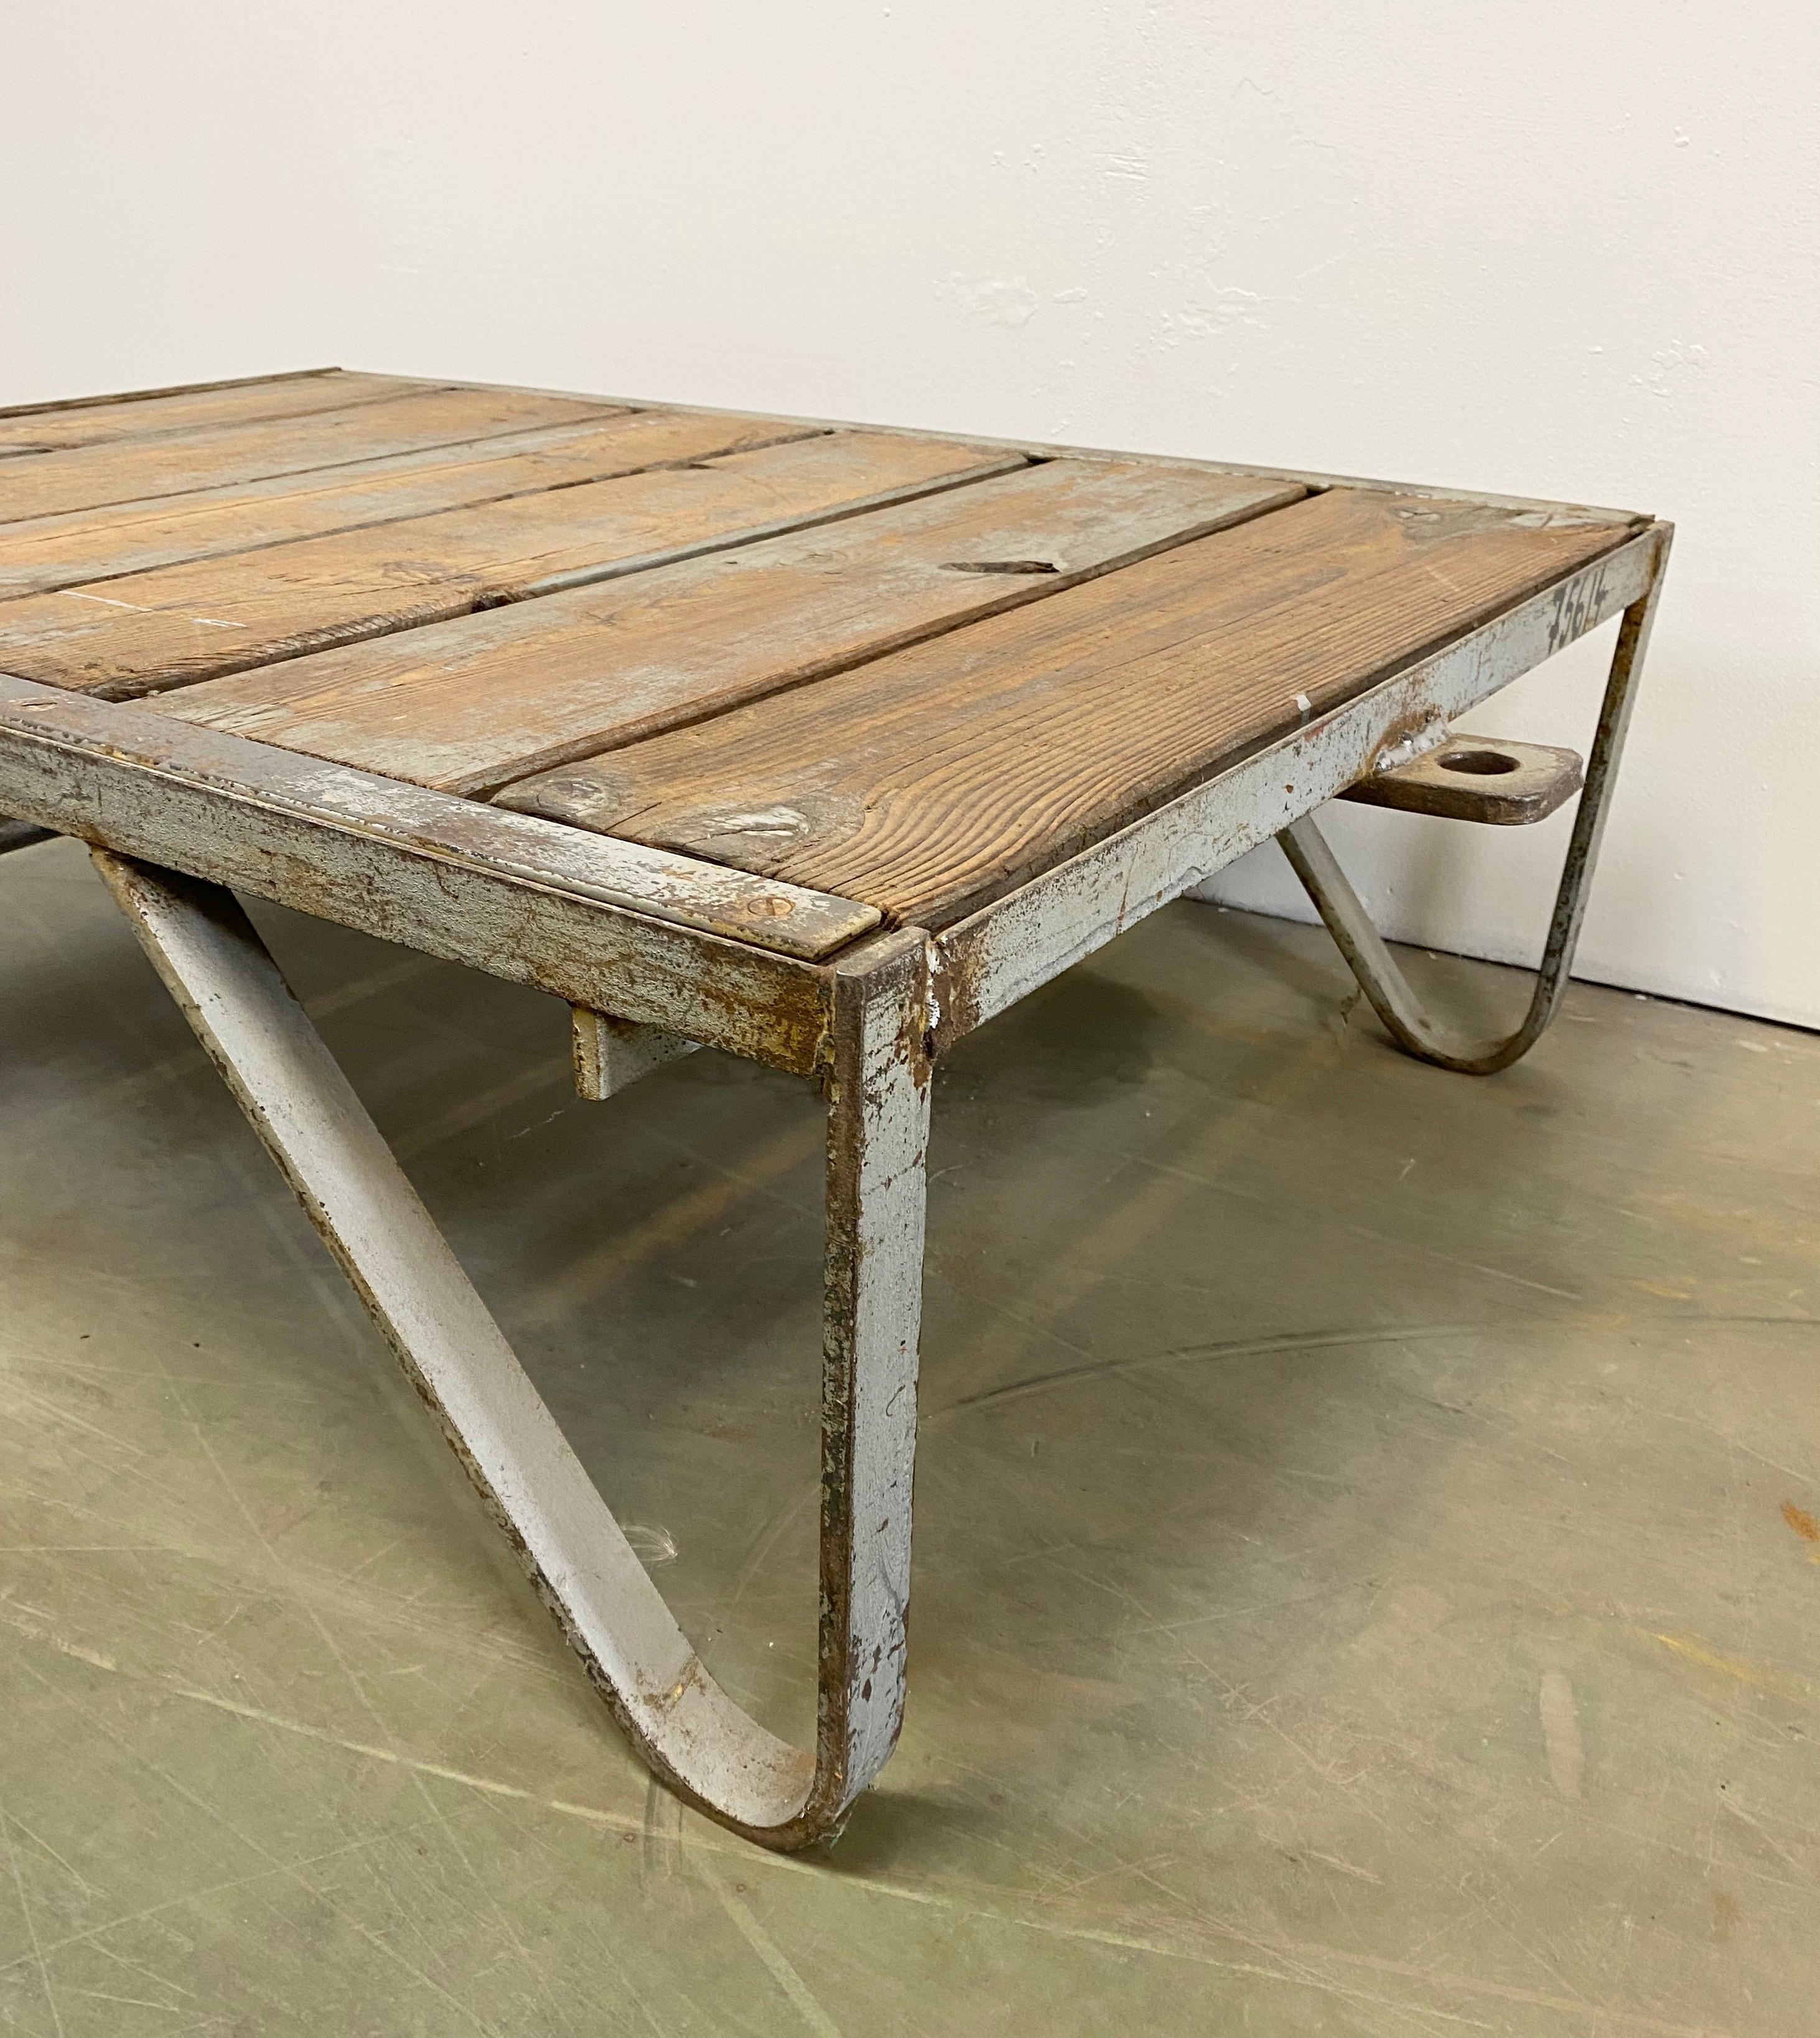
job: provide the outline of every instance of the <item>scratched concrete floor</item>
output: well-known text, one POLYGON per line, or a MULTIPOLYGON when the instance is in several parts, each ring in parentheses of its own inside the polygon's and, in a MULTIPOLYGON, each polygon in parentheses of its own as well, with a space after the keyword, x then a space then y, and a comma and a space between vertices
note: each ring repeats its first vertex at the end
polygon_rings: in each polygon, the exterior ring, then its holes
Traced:
MULTIPOLYGON (((1162 915, 955 1053, 937 1100, 910 1710, 901 1752, 832 1855, 784 1862, 743 1847, 649 1789, 72 844, 0 863, 1 1263, 0 2025, 26 2034, 918 2033, 1801 2034, 1820 2030, 1819 1040, 1583 986, 1531 1063, 1485 1084, 1441 1076, 1387 1050, 1318 934, 1184 904, 1162 915)), ((560 1010, 524 993, 272 911, 274 944, 721 1676, 774 1725, 802 1726, 810 1675, 819 1123, 802 1087, 706 1055, 601 1108, 567 1093, 560 1010)), ((1446 960, 1423 968, 1462 999, 1512 996, 1507 973, 1446 960)))

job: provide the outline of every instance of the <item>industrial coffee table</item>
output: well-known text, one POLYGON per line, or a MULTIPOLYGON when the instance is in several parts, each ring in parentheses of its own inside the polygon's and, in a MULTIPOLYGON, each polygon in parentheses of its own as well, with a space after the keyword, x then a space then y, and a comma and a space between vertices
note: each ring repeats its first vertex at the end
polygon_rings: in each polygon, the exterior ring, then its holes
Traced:
POLYGON ((427 1401, 626 1733, 673 1789, 734 1829, 781 1849, 832 1834, 891 1752, 902 1714, 930 1070, 949 1044, 1256 844, 1277 836, 1397 1042, 1444 1068, 1489 1073, 1524 1053, 1550 1020, 1568 975, 1670 532, 1629 513, 1222 465, 328 370, 25 408, 0 416, 0 842, 17 848, 54 831, 82 838, 153 962, 427 1401), (537 988, 572 1007, 577 1085, 600 1099, 702 1044, 818 1082, 828 1101, 817 1732, 808 1752, 750 1720, 707 1672, 237 903, 231 887, 537 988), (1336 795, 1484 823, 1534 820, 1581 794, 1529 1013, 1508 1038, 1459 1040, 1420 1009, 1317 829, 1311 810, 1336 795), (1623 616, 1585 781, 1572 752, 1454 735, 1449 721, 1580 635, 1623 616))

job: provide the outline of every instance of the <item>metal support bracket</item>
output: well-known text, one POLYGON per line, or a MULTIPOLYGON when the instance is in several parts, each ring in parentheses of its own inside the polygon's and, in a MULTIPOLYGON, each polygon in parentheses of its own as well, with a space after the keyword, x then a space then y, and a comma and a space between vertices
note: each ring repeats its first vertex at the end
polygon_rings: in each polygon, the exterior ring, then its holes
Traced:
POLYGON ((618 1721, 648 1765, 684 1798, 734 1831, 774 1849, 794 1849, 832 1835, 894 1748, 902 1712, 929 1079, 923 1050, 926 938, 916 930, 862 941, 833 966, 822 1400, 817 1729, 813 1752, 779 1740, 752 1719, 710 1676, 233 894, 226 888, 95 849, 95 862, 154 966, 423 1397, 618 1721))
POLYGON ((1625 610, 1545 941, 1527 1011, 1514 1032, 1479 1039, 1458 1032, 1429 1014, 1400 970, 1310 813, 1291 824, 1276 837, 1378 1017, 1403 1051, 1454 1072, 1486 1075, 1509 1066, 1528 1051, 1550 1024, 1559 1006, 1571 970, 1666 563, 1666 534, 1644 593, 1625 610))
POLYGON ((1340 791, 1340 799, 1450 819, 1493 825, 1525 825, 1540 821, 1561 807, 1583 786, 1582 760, 1572 750, 1447 732, 1443 728, 1432 746, 1399 763, 1382 766, 1340 791))
POLYGON ((571 1007, 573 1065, 578 1095, 586 1100, 605 1100, 662 1066, 696 1051, 700 1044, 653 1025, 628 1020, 574 1004, 571 1007))

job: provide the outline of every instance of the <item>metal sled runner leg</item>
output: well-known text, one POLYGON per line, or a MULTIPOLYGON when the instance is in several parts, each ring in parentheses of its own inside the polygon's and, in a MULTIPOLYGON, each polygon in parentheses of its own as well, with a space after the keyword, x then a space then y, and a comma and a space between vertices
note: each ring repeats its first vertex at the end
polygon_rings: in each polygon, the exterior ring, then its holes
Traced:
POLYGON ((1569 976, 1665 563, 1666 546, 1644 595, 1625 611, 1541 959, 1527 1011, 1519 1025, 1508 1035, 1478 1039, 1458 1033, 1428 1013, 1395 961, 1310 813, 1293 823, 1276 838, 1380 1020, 1403 1051, 1453 1072, 1487 1075, 1512 1065, 1536 1043, 1554 1017, 1569 976))
POLYGON ((829 1110, 817 1740, 813 1754, 777 1739, 747 1716, 711 1678, 231 892, 97 849, 96 862, 150 957, 425 1399, 612 1710, 649 1765, 683 1796, 729 1827, 775 1849, 796 1848, 832 1832, 893 1748, 902 1709, 928 1085, 922 1046, 921 938, 881 938, 836 970, 829 1110))

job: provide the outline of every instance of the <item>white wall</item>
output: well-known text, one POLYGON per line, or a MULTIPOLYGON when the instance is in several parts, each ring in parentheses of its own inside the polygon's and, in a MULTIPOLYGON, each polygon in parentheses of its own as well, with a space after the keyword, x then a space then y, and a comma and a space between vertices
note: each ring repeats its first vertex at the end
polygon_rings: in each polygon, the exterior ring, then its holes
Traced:
MULTIPOLYGON (((1682 532, 1581 957, 1587 975, 1820 1025, 1820 946, 1811 937, 1820 746, 1820 618, 1813 595, 1820 478, 1818 14, 1796 1, 1388 1, 1369 8, 1233 0, 829 0, 829 4, 415 6, 328 0, 281 8, 196 0, 170 9, 70 0, 9 16, 0 141, 0 402, 330 362, 1123 445, 1623 504, 1674 516, 1682 532)), ((1470 831, 1345 808, 1333 832, 1393 932, 1500 957, 1524 953, 1538 931, 1561 829, 1470 831)), ((1590 725, 1597 662, 1580 647, 1475 721, 1499 733, 1572 741, 1590 725)), ((1274 849, 1230 875, 1234 900, 1291 903, 1274 849)))

